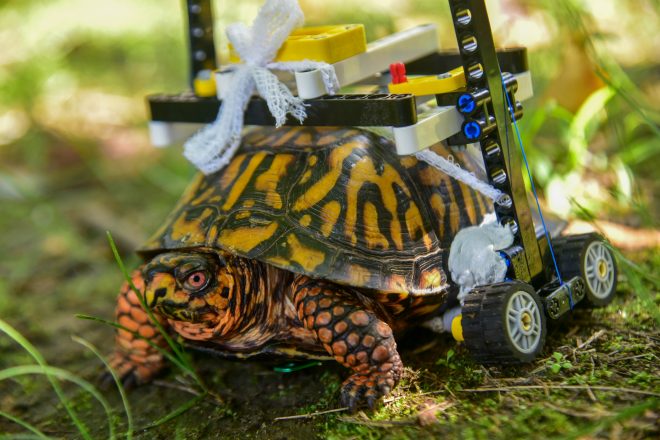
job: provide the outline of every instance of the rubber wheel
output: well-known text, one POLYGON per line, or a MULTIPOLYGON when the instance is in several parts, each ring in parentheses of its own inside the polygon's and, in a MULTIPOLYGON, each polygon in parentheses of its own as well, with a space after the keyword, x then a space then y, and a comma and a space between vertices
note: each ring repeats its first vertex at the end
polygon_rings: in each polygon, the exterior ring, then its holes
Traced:
POLYGON ((595 307, 603 307, 610 303, 615 296, 618 272, 615 258, 610 246, 601 235, 593 233, 561 237, 552 241, 562 279, 567 280, 579 275, 584 279, 586 288, 586 298, 580 303, 595 307))
POLYGON ((468 295, 462 308, 462 326, 465 343, 474 359, 482 364, 515 364, 533 361, 540 353, 544 347, 546 335, 546 319, 541 301, 531 285, 519 281, 511 281, 474 288, 468 295))

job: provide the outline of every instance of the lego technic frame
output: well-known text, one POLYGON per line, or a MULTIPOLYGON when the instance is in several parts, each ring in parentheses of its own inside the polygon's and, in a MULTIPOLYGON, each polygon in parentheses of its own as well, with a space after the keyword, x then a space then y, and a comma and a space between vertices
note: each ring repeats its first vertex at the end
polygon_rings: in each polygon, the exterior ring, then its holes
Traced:
MULTIPOLYGON (((475 288, 465 299, 459 319, 451 326, 454 336, 465 343, 474 357, 482 363, 506 363, 532 361, 543 348, 547 320, 557 320, 581 302, 596 306, 607 305, 616 291, 616 263, 610 248, 601 235, 589 234, 551 238, 544 225, 535 226, 522 175, 523 150, 516 148, 512 126, 522 115, 521 101, 533 95, 525 47, 496 51, 484 0, 449 0, 458 51, 438 51, 435 25, 419 26, 370 43, 366 51, 333 63, 341 87, 374 78, 396 62, 404 62, 408 75, 433 75, 441 79, 451 79, 457 67, 465 80, 422 93, 326 95, 320 70, 296 72, 294 78, 299 97, 304 98, 308 116, 301 125, 311 126, 374 126, 391 128, 398 154, 413 154, 441 141, 457 146, 475 143, 481 153, 489 183, 506 195, 494 207, 498 222, 510 226, 514 234, 514 245, 500 252, 508 266, 507 281, 475 288), (433 98, 437 104, 430 108, 423 105, 433 98)), ((214 44, 211 0, 187 0, 191 85, 195 92, 147 97, 151 113, 150 131, 154 145, 166 145, 185 139, 203 124, 214 122, 222 102, 202 90, 196 82, 212 71, 219 71, 214 44)), ((245 125, 274 125, 274 121, 263 98, 252 97, 245 113, 245 125)), ((300 125, 299 121, 289 117, 285 125, 300 125)))

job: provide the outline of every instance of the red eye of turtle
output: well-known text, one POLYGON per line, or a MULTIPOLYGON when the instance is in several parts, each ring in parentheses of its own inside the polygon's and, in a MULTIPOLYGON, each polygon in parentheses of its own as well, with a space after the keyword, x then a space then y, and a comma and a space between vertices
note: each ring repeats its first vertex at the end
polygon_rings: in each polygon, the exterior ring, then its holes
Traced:
POLYGON ((199 290, 205 287, 207 283, 207 274, 203 271, 196 271, 187 276, 185 283, 186 287, 192 290, 199 290))

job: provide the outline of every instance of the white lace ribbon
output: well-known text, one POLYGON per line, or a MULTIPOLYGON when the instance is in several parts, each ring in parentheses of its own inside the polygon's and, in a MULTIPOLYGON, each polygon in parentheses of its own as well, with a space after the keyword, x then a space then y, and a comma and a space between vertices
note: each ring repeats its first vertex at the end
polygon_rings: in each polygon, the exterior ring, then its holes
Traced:
POLYGON ((281 46, 294 29, 302 25, 304 16, 296 0, 266 0, 250 28, 239 22, 229 25, 226 32, 228 38, 243 62, 233 71, 228 84, 222 87, 222 104, 216 121, 197 132, 184 145, 184 156, 205 174, 213 173, 227 165, 240 145, 242 128, 244 124, 244 112, 252 95, 255 90, 266 101, 278 127, 284 124, 288 113, 302 122, 306 117, 305 105, 302 99, 293 95, 290 90, 269 70, 299 71, 313 69, 320 69, 327 92, 332 95, 340 88, 333 67, 327 63, 307 60, 296 62, 272 62, 281 46))
POLYGON ((414 155, 419 159, 422 160, 457 180, 467 185, 497 203, 505 203, 508 198, 505 193, 476 177, 473 173, 461 168, 461 167, 430 150, 426 149, 418 152, 414 155))

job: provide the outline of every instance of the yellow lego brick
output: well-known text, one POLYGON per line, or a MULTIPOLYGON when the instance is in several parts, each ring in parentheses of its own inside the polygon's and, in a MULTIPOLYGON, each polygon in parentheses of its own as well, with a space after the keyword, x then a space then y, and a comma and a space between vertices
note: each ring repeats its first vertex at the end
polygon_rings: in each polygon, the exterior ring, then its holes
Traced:
POLYGON ((452 320, 451 325, 451 329, 452 335, 456 341, 461 342, 465 341, 464 340, 462 326, 462 315, 458 315, 452 320))
MULTIPOLYGON (((366 38, 363 24, 347 24, 345 25, 335 25, 299 28, 293 31, 284 43, 276 56, 275 61, 300 61, 304 60, 323 61, 331 64, 366 51, 366 38)), ((230 44, 230 62, 235 63, 240 62, 240 59, 230 44)))
POLYGON ((466 82, 465 76, 462 66, 444 74, 409 78, 408 81, 396 84, 390 83, 388 86, 389 92, 393 94, 412 94, 416 96, 430 95, 435 94, 452 92, 465 86, 466 82))
POLYGON ((200 97, 211 97, 216 95, 216 85, 213 75, 209 78, 195 78, 193 81, 193 88, 196 95, 200 97))

